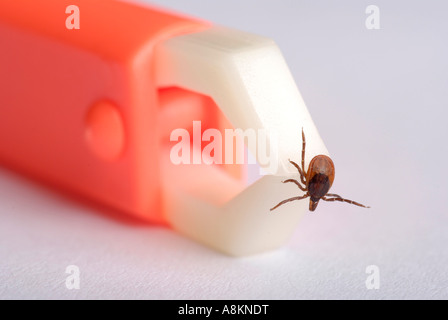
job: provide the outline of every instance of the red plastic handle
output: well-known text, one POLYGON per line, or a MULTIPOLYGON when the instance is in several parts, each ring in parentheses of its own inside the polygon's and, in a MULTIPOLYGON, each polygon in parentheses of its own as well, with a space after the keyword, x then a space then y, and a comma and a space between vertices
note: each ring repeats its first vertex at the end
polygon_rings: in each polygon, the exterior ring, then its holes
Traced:
MULTIPOLYGON (((54 0, 0 1, 0 161, 7 166, 74 194, 79 194, 112 207, 152 221, 164 221, 161 205, 159 160, 160 142, 164 124, 160 122, 159 88, 155 85, 153 70, 153 48, 159 41, 179 34, 199 31, 208 27, 208 23, 172 14, 158 9, 109 0, 80 0, 76 1, 54 0), (80 29, 66 29, 66 7, 74 4, 79 7, 80 29)), ((202 116, 209 119, 221 116, 210 111, 202 116)), ((196 116, 196 108, 191 108, 191 117, 196 116)))

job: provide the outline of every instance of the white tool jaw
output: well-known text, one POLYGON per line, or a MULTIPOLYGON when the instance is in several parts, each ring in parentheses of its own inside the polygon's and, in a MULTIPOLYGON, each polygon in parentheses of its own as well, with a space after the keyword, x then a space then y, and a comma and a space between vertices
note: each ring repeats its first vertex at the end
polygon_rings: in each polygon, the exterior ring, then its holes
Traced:
POLYGON ((158 45, 156 51, 156 81, 159 87, 177 86, 211 96, 235 128, 261 130, 268 133, 267 146, 272 153, 267 165, 252 145, 247 147, 261 165, 267 169, 269 174, 263 177, 247 188, 238 184, 229 177, 223 176, 223 172, 211 166, 172 165, 167 157, 163 163, 163 169, 166 198, 167 219, 174 229, 214 248, 232 255, 247 255, 273 249, 283 244, 292 233, 300 218, 308 209, 308 200, 295 201, 270 212, 270 208, 283 199, 303 194, 295 185, 285 185, 280 182, 287 177, 298 177, 298 173, 287 159, 301 163, 302 127, 306 135, 307 144, 305 162, 305 168, 314 156, 328 152, 314 124, 281 53, 275 43, 270 39, 222 27, 213 27, 204 31, 171 38, 158 45), (202 188, 191 190, 187 181, 175 181, 174 174, 188 171, 197 179, 204 179, 202 188), (233 193, 224 193, 221 197, 209 196, 214 189, 216 193, 230 187, 233 193), (175 198, 177 203, 167 200, 175 198))

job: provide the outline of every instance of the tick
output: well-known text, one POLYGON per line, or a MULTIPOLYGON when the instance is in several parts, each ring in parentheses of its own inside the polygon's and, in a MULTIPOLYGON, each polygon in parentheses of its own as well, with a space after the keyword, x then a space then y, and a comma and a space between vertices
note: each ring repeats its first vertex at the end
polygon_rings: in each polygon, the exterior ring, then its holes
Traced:
POLYGON ((300 181, 293 179, 288 179, 281 182, 286 183, 293 183, 297 185, 299 189, 305 192, 302 196, 293 197, 282 201, 274 207, 270 209, 272 211, 284 204, 292 201, 304 199, 310 197, 309 208, 310 211, 315 211, 320 200, 329 201, 336 201, 345 202, 365 208, 371 208, 369 207, 354 201, 343 198, 337 194, 329 193, 328 192, 333 183, 335 175, 335 170, 333 162, 327 155, 318 155, 313 158, 310 163, 307 171, 305 171, 305 151, 306 143, 304 131, 302 127, 302 156, 301 167, 295 162, 288 159, 291 164, 297 169, 300 175, 300 181))

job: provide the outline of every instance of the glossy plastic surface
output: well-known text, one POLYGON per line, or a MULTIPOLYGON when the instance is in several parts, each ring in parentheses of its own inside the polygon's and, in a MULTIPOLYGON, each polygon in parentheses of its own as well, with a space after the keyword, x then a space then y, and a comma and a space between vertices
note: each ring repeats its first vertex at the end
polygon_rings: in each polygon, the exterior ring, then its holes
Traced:
MULTIPOLYGON (((158 87, 154 84, 153 49, 155 44, 176 35, 202 30, 208 27, 208 23, 176 15, 156 8, 144 7, 124 2, 103 0, 76 0, 80 13, 80 29, 66 29, 67 8, 73 1, 57 0, 0 1, 0 161, 5 165, 70 193, 79 194, 100 203, 148 220, 162 222, 159 155, 160 141, 159 131, 164 124, 159 122, 158 87)), ((203 117, 214 117, 213 111, 203 117)))

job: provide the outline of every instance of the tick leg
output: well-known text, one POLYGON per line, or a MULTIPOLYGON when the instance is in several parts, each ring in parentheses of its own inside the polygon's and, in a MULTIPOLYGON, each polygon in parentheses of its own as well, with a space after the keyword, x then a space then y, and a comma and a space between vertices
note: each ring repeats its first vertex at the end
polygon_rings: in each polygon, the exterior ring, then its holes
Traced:
POLYGON ((302 169, 303 173, 307 172, 305 170, 305 164, 304 166, 305 160, 305 151, 306 143, 304 131, 302 126, 302 162, 301 160, 302 169))
POLYGON ((367 206, 364 205, 351 200, 346 199, 339 197, 334 198, 330 198, 322 197, 321 199, 325 201, 330 201, 328 202, 335 201, 346 202, 354 205, 366 208, 370 208, 371 207, 367 206))
POLYGON ((306 198, 310 196, 309 195, 308 193, 305 193, 303 196, 293 197, 282 201, 274 207, 269 210, 272 211, 282 205, 288 202, 294 201, 297 200, 301 200, 306 198))
POLYGON ((306 188, 301 185, 297 180, 293 179, 288 179, 284 181, 281 182, 286 183, 291 182, 295 184, 299 187, 300 190, 305 191, 306 191, 306 188))
POLYGON ((337 194, 327 193, 325 196, 335 197, 339 198, 343 198, 341 196, 337 194))
POLYGON ((299 165, 293 161, 289 159, 288 159, 291 164, 294 165, 299 172, 301 181, 305 186, 306 184, 306 180, 304 174, 304 173, 301 169, 299 165))

